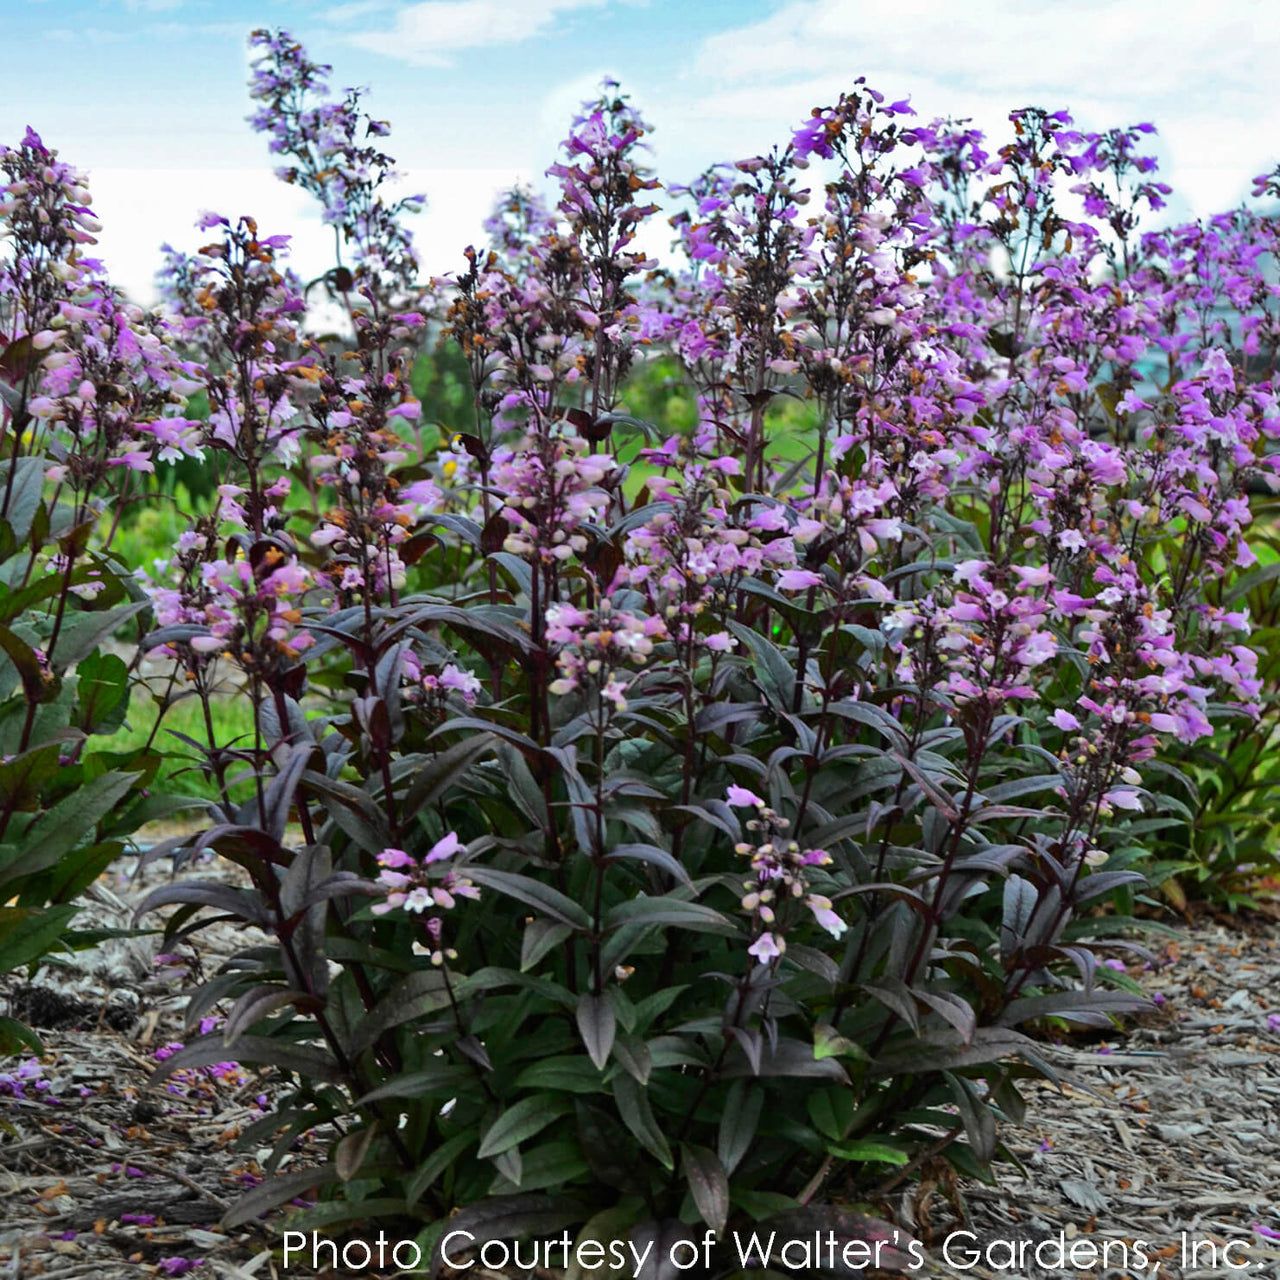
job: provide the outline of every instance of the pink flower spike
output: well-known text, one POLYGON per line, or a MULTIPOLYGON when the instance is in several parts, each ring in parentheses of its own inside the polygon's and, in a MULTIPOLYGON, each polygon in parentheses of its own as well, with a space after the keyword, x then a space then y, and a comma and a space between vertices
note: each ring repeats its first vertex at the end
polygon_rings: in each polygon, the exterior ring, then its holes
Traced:
POLYGON ((727 788, 726 799, 728 804, 737 807, 764 807, 764 800, 748 789, 732 784, 727 788))

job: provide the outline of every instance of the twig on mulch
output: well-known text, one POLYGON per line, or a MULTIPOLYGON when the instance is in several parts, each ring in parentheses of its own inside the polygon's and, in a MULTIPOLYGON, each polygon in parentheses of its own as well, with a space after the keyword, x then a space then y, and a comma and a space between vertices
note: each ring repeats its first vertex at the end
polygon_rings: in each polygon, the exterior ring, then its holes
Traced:
MULTIPOLYGON (((180 1172, 154 1162, 130 1154, 125 1162, 126 1166, 169 1179, 183 1186, 226 1213, 230 1207, 229 1203, 180 1172)), ((40 1125, 41 1131, 53 1141, 78 1150, 79 1144, 40 1125)))

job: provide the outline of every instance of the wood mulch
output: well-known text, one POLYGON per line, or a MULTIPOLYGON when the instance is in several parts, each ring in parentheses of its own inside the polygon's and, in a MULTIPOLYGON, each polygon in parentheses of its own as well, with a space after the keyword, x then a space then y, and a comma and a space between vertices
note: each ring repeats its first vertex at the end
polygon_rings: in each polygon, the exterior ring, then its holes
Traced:
MULTIPOLYGON (((1158 967, 1128 971, 1162 1001, 1159 1012, 1113 1038, 1046 1049, 1065 1084, 1032 1086, 1026 1123, 1003 1134, 1023 1169, 1001 1165, 996 1186, 950 1182, 940 1170, 896 1190, 882 1210, 929 1245, 929 1273, 995 1280, 1204 1280, 1246 1274, 1280 1277, 1280 923, 1269 919, 1227 920, 1204 916, 1180 929, 1178 942, 1157 941, 1158 967), (1035 1266, 1034 1247, 1061 1234, 1066 1245, 1113 1242, 1107 1265, 1035 1266), (1198 1248, 1195 1266, 1183 1265, 1183 1232, 1198 1248), (1137 1241, 1148 1245, 1146 1266, 1133 1265, 1137 1241), (1248 1260, 1250 1272, 1224 1265, 1248 1260), (972 1249, 989 1252, 971 1266, 972 1249)), ((265 1085, 253 1069, 202 1070, 154 1087, 147 1082, 167 1044, 181 1040, 183 996, 175 965, 155 962, 156 938, 115 940, 64 964, 43 967, 32 985, 12 975, 0 984, 0 1008, 38 1026, 46 1051, 37 1080, 21 1081, 24 1097, 8 1096, 17 1059, 0 1060, 0 1280, 133 1280, 190 1274, 193 1280, 252 1280, 315 1274, 295 1264, 281 1271, 278 1221, 225 1231, 217 1225, 226 1205, 259 1179, 267 1150, 241 1150, 234 1139, 261 1114, 265 1085)), ((166 863, 130 880, 126 869, 96 884, 80 925, 129 925, 131 905, 170 874, 166 863)), ((244 931, 213 928, 182 962, 208 972, 247 941, 244 931)), ((321 1157, 314 1138, 290 1155, 300 1168, 321 1157)), ((212 863, 197 873, 220 875, 212 863)))
MULTIPOLYGON (((915 1212, 912 1194, 899 1207, 903 1222, 938 1244, 949 1231, 971 1230, 977 1240, 961 1237, 953 1243, 953 1257, 968 1260, 968 1250, 992 1243, 994 1267, 974 1266, 963 1273, 989 1280, 1143 1276, 1201 1280, 1246 1274, 1237 1264, 1248 1261, 1254 1274, 1280 1277, 1280 923, 1265 918, 1224 922, 1206 918, 1194 924, 1163 951, 1164 965, 1152 972, 1131 971, 1161 1003, 1161 1011, 1118 1037, 1086 1046, 1061 1047, 1048 1056, 1065 1078, 1062 1092, 1040 1084, 1031 1093, 1026 1126, 1005 1136, 1026 1172, 1003 1168, 996 1188, 969 1186, 960 1189, 962 1216, 951 1213, 935 1224, 915 1212), (1117 1264, 1126 1257, 1119 1244, 1148 1243, 1148 1267, 1007 1268, 1008 1241, 1036 1243, 1061 1232, 1072 1240, 1117 1241, 1109 1256, 1117 1264)), ((1092 1256, 1083 1245, 1077 1260, 1092 1256)))

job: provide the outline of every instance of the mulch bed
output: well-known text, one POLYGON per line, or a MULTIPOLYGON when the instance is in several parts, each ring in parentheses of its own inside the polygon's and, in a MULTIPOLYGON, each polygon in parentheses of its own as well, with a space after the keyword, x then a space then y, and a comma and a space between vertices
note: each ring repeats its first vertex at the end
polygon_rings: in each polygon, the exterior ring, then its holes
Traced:
MULTIPOLYGON (((1210 1279, 1247 1273, 1223 1264, 1222 1246, 1235 1241, 1226 1261, 1253 1263, 1253 1274, 1280 1276, 1280 925, 1266 919, 1221 922, 1208 918, 1196 923, 1165 951, 1166 966, 1141 976, 1145 988, 1164 999, 1160 1013, 1131 1028, 1123 1038, 1054 1051, 1051 1059, 1067 1080, 1063 1092, 1037 1085, 1029 1104, 1027 1128, 1013 1131, 1008 1144, 1025 1166, 1025 1176, 1005 1167, 996 1188, 962 1187, 964 1207, 978 1241, 1039 1240, 1065 1230, 1067 1237, 1149 1243, 1161 1277, 1210 1279), (1182 1233, 1202 1242, 1194 1267, 1182 1265, 1182 1233), (1217 1266, 1210 1265, 1210 1243, 1218 1246, 1217 1266)), ((964 1273, 980 1277, 1118 1277, 1141 1273, 1120 1268, 998 1270, 979 1266, 964 1273)), ((934 1239, 964 1226, 954 1218, 940 1227, 913 1218, 908 1197, 903 1220, 934 1239)))
MULTIPOLYGON (((1252 1274, 1280 1276, 1280 925, 1268 919, 1226 920, 1205 916, 1181 929, 1178 942, 1159 942, 1161 965, 1134 975, 1163 1000, 1160 1011, 1112 1040, 1056 1046, 1046 1052, 1064 1079, 1062 1092, 1043 1084, 1032 1088, 1026 1126, 1003 1134, 1024 1168, 1002 1165, 995 1186, 950 1181, 941 1169, 896 1190, 882 1210, 929 1245, 932 1273, 995 1280, 1119 1280, 1123 1277, 1209 1280, 1248 1273, 1222 1264, 1221 1246, 1234 1242, 1228 1261, 1252 1263, 1252 1274), (1014 1258, 1062 1232, 1072 1241, 1121 1244, 1149 1243, 1146 1268, 1017 1266, 1014 1258), (954 1257, 969 1261, 968 1248, 992 1252, 975 1266, 947 1266, 941 1249, 950 1234, 954 1257), (1182 1233, 1202 1243, 1195 1268, 1182 1265, 1182 1233)), ((46 1090, 27 1080, 22 1098, 0 1096, 0 1280, 118 1280, 188 1274, 195 1280, 243 1280, 315 1274, 295 1264, 280 1272, 278 1221, 223 1232, 217 1225, 226 1205, 257 1180, 266 1151, 241 1151, 233 1140, 261 1114, 263 1082, 252 1070, 203 1071, 153 1087, 147 1081, 166 1045, 182 1038, 180 985, 154 962, 155 938, 118 940, 40 972, 34 985, 11 976, 0 988, 0 1007, 38 1026, 47 1051, 41 1067, 46 1090)), ((127 925, 131 904, 170 873, 157 865, 133 881, 120 874, 96 884, 85 913, 93 924, 127 925)), ((212 928, 188 962, 209 970, 246 942, 245 931, 212 928)), ((290 1155, 300 1168, 321 1156, 315 1138, 290 1155)))

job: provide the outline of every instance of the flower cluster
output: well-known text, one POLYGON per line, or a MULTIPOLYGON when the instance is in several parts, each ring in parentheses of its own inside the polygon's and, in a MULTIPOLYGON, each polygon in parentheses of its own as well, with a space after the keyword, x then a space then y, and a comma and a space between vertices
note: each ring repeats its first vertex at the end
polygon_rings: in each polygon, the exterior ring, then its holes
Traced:
POLYGON ((556 650, 556 663, 561 675, 550 686, 550 693, 562 695, 587 685, 598 690, 599 696, 620 711, 626 709, 627 682, 619 676, 627 664, 644 665, 652 653, 655 643, 667 638, 666 625, 661 617, 635 615, 613 607, 606 599, 596 610, 584 610, 569 604, 549 606, 546 615, 545 639, 556 650))
MULTIPOLYGON (((152 651, 183 660, 190 677, 218 657, 230 657, 246 673, 264 674, 293 664, 314 639, 303 623, 301 605, 314 584, 312 574, 285 542, 271 541, 236 545, 233 558, 219 557, 208 534, 198 529, 181 535, 175 556, 154 566, 158 580, 143 571, 141 581, 153 599, 159 628, 150 638, 152 651)), ((234 497, 223 494, 223 502, 234 502, 234 497)))
POLYGON ((384 191, 398 179, 393 160, 371 140, 387 137, 390 126, 361 109, 362 90, 349 88, 339 100, 329 97, 330 67, 311 61, 303 47, 286 31, 261 29, 250 35, 250 46, 256 56, 251 61, 250 97, 260 104, 249 120, 253 127, 267 136, 271 152, 292 162, 276 168, 277 178, 308 191, 321 202, 324 221, 334 227, 339 249, 339 268, 328 277, 332 292, 349 297, 353 284, 360 284, 386 302, 412 288, 419 264, 411 233, 402 225, 402 215, 420 213, 427 199, 421 193, 392 200, 384 191), (341 247, 350 247, 354 271, 346 271, 341 264, 341 247))
POLYGON ((603 486, 616 470, 611 455, 592 452, 587 441, 570 432, 548 431, 495 451, 493 478, 505 497, 501 515, 510 527, 503 544, 505 551, 545 563, 564 561, 587 548, 587 537, 579 531, 581 525, 607 512, 612 498, 603 486))
POLYGON ((358 369, 331 354, 317 361, 308 437, 319 450, 308 459, 315 481, 331 491, 336 499, 310 540, 327 558, 319 580, 333 588, 336 598, 343 606, 371 594, 379 598, 392 597, 405 583, 405 565, 398 552, 422 518, 440 506, 441 492, 433 480, 425 477, 403 485, 394 472, 411 457, 397 428, 417 422, 422 412, 407 383, 409 357, 404 342, 425 323, 419 313, 397 313, 382 319, 373 293, 367 293, 371 314, 357 313, 354 321, 359 338, 358 369))
POLYGON ((26 1058, 20 1062, 14 1071, 0 1073, 0 1098, 27 1100, 39 1099, 48 1102, 57 1101, 50 1092, 51 1082, 44 1078, 40 1061, 35 1058, 26 1058))
POLYGON ((732 784, 725 795, 728 805, 755 809, 756 815, 744 824, 748 832, 758 833, 758 843, 740 842, 735 847, 736 854, 750 858, 750 875, 743 883, 742 910, 751 917, 753 941, 747 950, 763 966, 786 954, 786 932, 797 923, 791 906, 804 907, 829 935, 838 939, 848 929, 828 897, 809 889, 809 868, 830 866, 832 858, 822 849, 802 849, 798 843, 785 835, 791 823, 765 804, 764 800, 746 788, 732 784))
POLYGON ((50 452, 56 460, 47 475, 68 485, 82 503, 118 469, 153 472, 156 463, 199 454, 196 424, 181 416, 188 395, 198 387, 191 368, 174 355, 166 322, 128 302, 108 284, 97 261, 80 255, 82 246, 94 243, 92 232, 97 230, 85 177, 62 161, 30 130, 19 148, 0 148, 0 169, 8 180, 0 186, 0 211, 10 244, 10 256, 0 261, 0 334, 9 333, 5 405, 23 429, 21 445, 30 453, 50 452))
POLYGON ((402 849, 386 848, 378 855, 379 871, 378 883, 386 892, 386 898, 369 908, 376 916, 399 910, 420 918, 425 941, 425 952, 434 966, 443 965, 446 959, 456 959, 457 952, 443 944, 444 920, 438 913, 456 907, 458 898, 479 899, 480 891, 466 875, 452 867, 440 868, 436 865, 451 858, 464 847, 455 832, 450 832, 432 846, 421 859, 416 859, 402 849))

